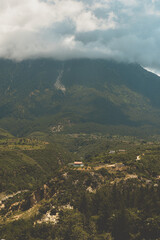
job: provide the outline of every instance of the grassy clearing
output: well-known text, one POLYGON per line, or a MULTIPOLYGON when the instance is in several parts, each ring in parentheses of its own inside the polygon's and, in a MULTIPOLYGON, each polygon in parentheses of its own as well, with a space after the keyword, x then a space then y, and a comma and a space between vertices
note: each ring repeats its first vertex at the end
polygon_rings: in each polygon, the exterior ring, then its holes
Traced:
POLYGON ((12 139, 1 139, 0 142, 0 151, 17 150, 32 150, 45 149, 45 146, 49 143, 47 142, 46 142, 34 139, 20 138, 14 138, 12 139))

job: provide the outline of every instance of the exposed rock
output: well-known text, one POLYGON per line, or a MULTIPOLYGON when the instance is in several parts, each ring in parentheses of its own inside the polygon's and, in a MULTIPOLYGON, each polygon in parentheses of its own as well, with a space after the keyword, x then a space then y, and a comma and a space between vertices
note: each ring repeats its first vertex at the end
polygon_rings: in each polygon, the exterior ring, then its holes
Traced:
POLYGON ((5 208, 5 204, 1 204, 0 206, 0 210, 3 210, 1 209, 5 208))
POLYGON ((58 222, 59 218, 59 214, 57 211, 56 215, 51 215, 49 210, 42 218, 42 219, 37 221, 36 223, 40 224, 45 223, 49 223, 56 224, 58 222))
POLYGON ((13 211, 18 210, 20 206, 20 202, 16 202, 14 203, 10 206, 9 211, 12 210, 13 211))
POLYGON ((59 206, 59 210, 66 210, 64 209, 72 210, 73 208, 74 207, 69 204, 65 204, 67 205, 64 205, 60 207, 59 206))
POLYGON ((85 190, 91 193, 96 193, 96 190, 92 190, 94 189, 90 186, 85 190))
POLYGON ((133 179, 138 179, 138 176, 135 174, 127 174, 124 180, 133 179))
POLYGON ((51 131, 54 133, 57 132, 61 132, 63 130, 64 126, 60 124, 59 124, 56 126, 51 127, 51 131))
POLYGON ((61 82, 63 75, 63 70, 61 71, 60 72, 58 76, 54 85, 57 90, 61 90, 63 93, 64 95, 66 91, 66 88, 65 87, 61 82))

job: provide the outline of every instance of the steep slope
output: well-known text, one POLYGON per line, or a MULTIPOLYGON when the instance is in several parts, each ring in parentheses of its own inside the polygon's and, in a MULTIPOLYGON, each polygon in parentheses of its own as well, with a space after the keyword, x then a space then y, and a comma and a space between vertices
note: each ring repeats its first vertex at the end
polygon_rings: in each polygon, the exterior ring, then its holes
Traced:
POLYGON ((38 60, 30 60, 17 63, 4 60, 0 60, 0 127, 7 129, 17 135, 24 135, 36 131, 48 131, 52 127, 60 123, 65 126, 63 129, 70 132, 77 132, 111 131, 115 130, 123 133, 126 128, 133 133, 138 129, 140 134, 148 129, 149 134, 155 132, 159 129, 160 105, 160 97, 159 93, 160 85, 160 80, 158 76, 148 72, 136 64, 125 64, 113 62, 105 60, 91 60, 87 59, 75 60, 71 60, 62 62, 49 59, 40 59, 38 60))
POLYGON ((160 233, 159 201, 160 191, 160 184, 159 177, 160 166, 159 157, 160 151, 159 144, 155 141, 151 147, 149 142, 136 141, 131 143, 126 143, 125 138, 123 143, 127 151, 121 152, 118 150, 122 143, 119 141, 109 141, 110 148, 114 144, 116 150, 114 154, 109 154, 109 149, 100 153, 85 163, 85 168, 74 168, 66 166, 59 171, 48 181, 42 186, 31 192, 22 191, 5 197, 0 195, 0 224, 0 238, 12 240, 12 239, 43 240, 55 239, 72 240, 82 239, 89 240, 100 240, 104 239, 113 240, 126 239, 130 240, 137 239, 141 239, 152 240, 159 239, 160 233), (140 160, 135 161, 137 154, 139 154, 140 160))
POLYGON ((33 189, 43 183, 48 179, 52 177, 59 167, 61 167, 68 162, 72 160, 72 155, 60 145, 56 144, 49 144, 48 142, 40 141, 35 139, 21 138, 12 138, 10 139, 4 138, 0 140, 0 193, 6 191, 16 191, 20 190, 33 189))
POLYGON ((0 139, 6 139, 4 138, 9 139, 15 137, 7 131, 1 128, 0 129, 0 139))

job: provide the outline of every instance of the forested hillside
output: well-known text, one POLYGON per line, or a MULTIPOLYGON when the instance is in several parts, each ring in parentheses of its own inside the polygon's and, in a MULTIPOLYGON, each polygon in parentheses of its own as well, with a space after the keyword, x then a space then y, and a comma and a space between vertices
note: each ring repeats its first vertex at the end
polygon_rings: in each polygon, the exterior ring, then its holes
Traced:
POLYGON ((116 132, 123 135, 132 134, 138 135, 153 134, 159 131, 160 101, 159 88, 160 90, 160 81, 159 77, 146 71, 140 66, 136 64, 126 64, 113 62, 105 60, 91 60, 87 59, 63 61, 56 61, 49 59, 42 59, 38 60, 30 60, 19 62, 15 62, 4 60, 0 60, 0 127, 9 130, 12 134, 22 136, 37 131, 49 132, 51 128, 60 124, 64 126, 59 130, 73 133, 86 132, 90 133, 95 132, 109 132, 113 134, 116 132))
POLYGON ((160 151, 158 138, 149 140, 126 136, 126 137, 95 134, 67 134, 63 135, 58 133, 47 137, 48 143, 40 133, 30 135, 30 138, 17 138, 10 136, 4 131, 4 136, 0 141, 0 176, 1 180, 0 197, 0 238, 10 240, 15 239, 19 240, 23 239, 30 240, 49 240, 53 239, 60 240, 137 240, 152 240, 159 239, 160 233, 160 200, 160 164, 159 157, 160 151), (75 161, 83 161, 84 167, 75 167, 72 163, 75 161))
POLYGON ((16 138, 9 134, 8 132, 1 129, 0 150, 0 192, 14 192, 29 189, 27 190, 32 190, 40 186, 50 179, 57 170, 73 159, 72 154, 61 145, 54 143, 53 144, 46 141, 33 138, 16 138))
POLYGON ((136 64, 125 64, 101 60, 91 60, 87 59, 66 61, 62 62, 49 59, 16 62, 1 60, 0 65, 0 198, 0 239, 15 240, 78 240, 160 240, 160 158, 160 125, 159 121, 160 113, 160 78, 148 72, 136 64), (82 167, 76 166, 81 163, 82 167))

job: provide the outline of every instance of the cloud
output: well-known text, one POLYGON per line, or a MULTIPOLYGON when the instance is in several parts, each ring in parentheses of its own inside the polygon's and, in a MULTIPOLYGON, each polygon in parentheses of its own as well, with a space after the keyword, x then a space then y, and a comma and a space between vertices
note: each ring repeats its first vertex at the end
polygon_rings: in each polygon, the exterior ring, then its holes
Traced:
POLYGON ((156 69, 160 69, 160 62, 159 58, 160 52, 159 41, 160 43, 160 4, 158 0, 92 0, 26 0, 1 0, 0 5, 0 57, 18 60, 22 60, 27 58, 48 57, 52 57, 56 59, 63 59, 84 57, 95 58, 105 58, 114 59, 120 61, 137 62, 144 66, 156 69))

